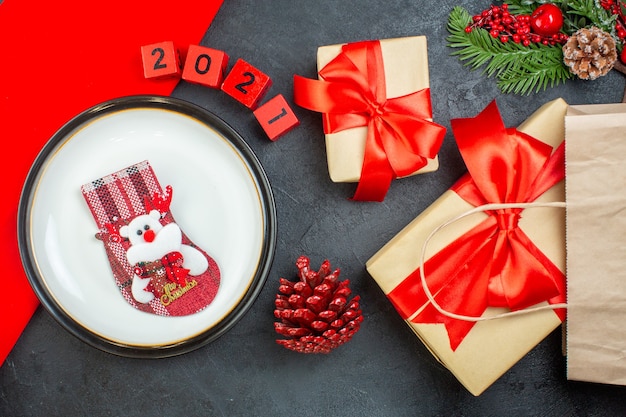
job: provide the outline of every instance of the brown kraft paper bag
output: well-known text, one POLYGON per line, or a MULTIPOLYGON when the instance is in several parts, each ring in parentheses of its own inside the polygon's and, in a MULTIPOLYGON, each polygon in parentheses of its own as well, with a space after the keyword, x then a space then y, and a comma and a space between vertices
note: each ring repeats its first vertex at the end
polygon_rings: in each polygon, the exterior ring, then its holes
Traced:
POLYGON ((623 327, 626 322, 626 103, 570 106, 565 119, 566 135, 566 208, 567 288, 568 318, 566 327, 567 379, 572 380, 621 385, 626 385, 626 332, 623 327))

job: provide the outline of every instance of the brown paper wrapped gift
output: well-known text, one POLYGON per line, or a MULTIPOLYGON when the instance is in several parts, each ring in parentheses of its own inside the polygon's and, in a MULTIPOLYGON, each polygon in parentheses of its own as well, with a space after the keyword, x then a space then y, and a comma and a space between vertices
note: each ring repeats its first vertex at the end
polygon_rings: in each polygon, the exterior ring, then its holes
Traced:
MULTIPOLYGON (((459 344, 454 346, 444 323, 417 323, 414 317, 430 308, 428 300, 413 310, 401 312, 397 300, 390 298, 409 326, 439 361, 452 372, 461 383, 474 395, 479 395, 535 346, 562 323, 563 311, 550 309, 509 317, 470 323, 470 328, 459 344)), ((407 288, 408 277, 413 276, 420 266, 420 255, 426 239, 435 228, 475 207, 456 193, 452 187, 394 237, 369 260, 366 265, 368 271, 388 297, 395 295, 401 287, 412 297, 412 284, 407 288)), ((540 252, 548 258, 553 268, 553 275, 561 278, 559 292, 564 293, 565 250, 564 245, 564 209, 556 207, 531 207, 522 211, 518 226, 540 252)), ((548 152, 562 143, 564 136, 563 123, 567 105, 563 100, 559 99, 544 105, 516 129, 550 146, 548 152)), ((450 224, 432 237, 426 249, 424 274, 426 278, 434 272, 428 269, 428 262, 440 255, 442 251, 488 218, 488 214, 480 212, 450 224)), ((535 202, 553 201, 564 202, 564 188, 562 178, 536 198, 535 202)), ((467 267, 466 260, 452 257, 441 262, 443 274, 454 274, 467 267)), ((489 307, 484 312, 484 317, 510 311, 507 307, 489 307)), ((464 293, 456 295, 461 309, 473 301, 464 293)), ((532 307, 545 305, 565 295, 561 294, 544 302, 536 302, 532 307)), ((459 183, 471 178, 469 173, 460 179, 459 183)), ((437 288, 430 288, 437 298, 437 288)), ((479 263, 477 270, 486 269, 479 263)), ((527 172, 522 168, 519 175, 527 172)), ((469 244, 481 245, 480 241, 469 244)))
POLYGON ((317 51, 318 80, 308 80, 298 76, 294 77, 294 100, 300 106, 323 113, 328 169, 332 182, 369 182, 370 172, 380 182, 378 191, 361 195, 357 189, 356 200, 382 200, 391 180, 395 178, 433 171, 438 168, 437 154, 445 134, 444 127, 432 123, 426 38, 422 36, 408 37, 322 46, 317 51), (385 161, 372 161, 371 155, 386 155, 385 161))
POLYGON ((573 380, 620 385, 626 385, 626 333, 623 328, 626 317, 626 264, 625 260, 626 224, 626 196, 624 192, 626 181, 626 142, 623 135, 626 130, 626 103, 621 103, 570 106, 566 115, 567 229, 568 312, 567 329, 567 378, 573 380))

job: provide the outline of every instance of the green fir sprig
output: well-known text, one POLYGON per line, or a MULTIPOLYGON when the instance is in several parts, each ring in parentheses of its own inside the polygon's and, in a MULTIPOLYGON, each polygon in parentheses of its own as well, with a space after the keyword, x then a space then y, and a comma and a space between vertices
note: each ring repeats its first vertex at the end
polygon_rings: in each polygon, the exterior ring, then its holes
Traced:
MULTIPOLYGON (((498 39, 491 36, 487 30, 477 27, 468 33, 464 30, 472 21, 472 15, 462 7, 456 5, 450 13, 447 26, 449 33, 447 40, 450 47, 457 49, 453 54, 474 71, 482 67, 485 75, 498 78, 497 84, 502 92, 525 95, 560 84, 571 78, 573 74, 564 66, 562 49, 560 45, 533 44, 526 46, 513 42, 502 42, 498 39)), ((521 3, 529 0, 517 0, 521 3)))

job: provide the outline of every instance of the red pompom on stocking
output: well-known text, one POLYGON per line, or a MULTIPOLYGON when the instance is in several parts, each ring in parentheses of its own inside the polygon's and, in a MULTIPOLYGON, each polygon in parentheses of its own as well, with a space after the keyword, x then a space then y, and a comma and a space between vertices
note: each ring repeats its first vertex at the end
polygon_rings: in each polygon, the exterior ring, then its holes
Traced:
POLYGON ((310 270, 310 259, 302 255, 296 262, 299 272, 299 282, 293 282, 280 278, 279 294, 276 295, 274 316, 282 321, 274 323, 276 332, 290 338, 277 340, 277 343, 293 351, 304 353, 328 353, 333 349, 349 341, 359 329, 363 318, 359 303, 360 297, 356 296, 350 299, 351 291, 349 287, 349 280, 339 281, 339 269, 331 271, 330 262, 325 260, 318 271, 310 270))
POLYGON ((144 161, 83 185, 81 190, 99 229, 96 237, 103 242, 116 284, 128 303, 142 311, 165 316, 180 316, 192 314, 202 310, 214 300, 220 281, 220 271, 216 262, 185 235, 175 221, 169 207, 172 196, 172 189, 169 185, 164 193, 149 162, 144 161))

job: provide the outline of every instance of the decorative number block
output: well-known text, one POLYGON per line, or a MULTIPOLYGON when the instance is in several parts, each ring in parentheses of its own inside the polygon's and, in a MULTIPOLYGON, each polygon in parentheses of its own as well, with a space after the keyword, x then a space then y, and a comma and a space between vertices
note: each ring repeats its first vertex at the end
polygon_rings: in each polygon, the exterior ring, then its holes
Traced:
POLYGON ((268 136, 270 140, 274 141, 280 136, 286 133, 293 128, 299 125, 299 121, 288 104, 283 96, 279 94, 261 106, 253 112, 254 115, 268 136))
POLYGON ((206 47, 195 45, 190 45, 187 54, 182 74, 182 78, 187 81, 196 84, 219 89, 223 81, 225 72, 229 58, 225 52, 206 47))
POLYGON ((142 45, 141 50, 145 78, 180 77, 181 73, 180 59, 178 51, 171 40, 143 46, 142 45))
POLYGON ((259 70, 242 59, 238 59, 229 73, 226 77, 221 87, 223 91, 250 109, 255 109, 260 100, 272 84, 272 82, 268 75, 259 70))

